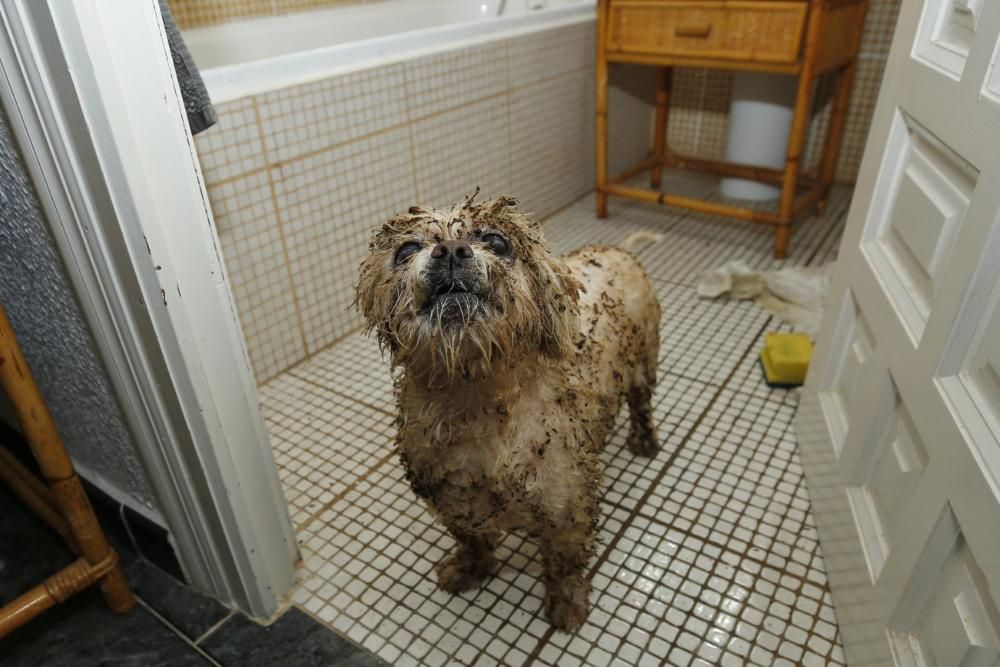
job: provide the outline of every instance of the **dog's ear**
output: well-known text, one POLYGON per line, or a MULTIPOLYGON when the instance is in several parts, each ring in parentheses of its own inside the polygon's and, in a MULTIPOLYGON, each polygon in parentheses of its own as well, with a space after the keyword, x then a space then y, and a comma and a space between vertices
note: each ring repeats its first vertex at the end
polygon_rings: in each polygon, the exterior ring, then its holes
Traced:
POLYGON ((578 328, 579 296, 582 286, 570 273, 567 266, 550 252, 543 236, 540 224, 529 216, 516 211, 517 199, 511 196, 499 196, 480 204, 466 204, 474 218, 489 220, 515 230, 519 240, 516 244, 528 253, 521 260, 525 262, 531 286, 531 296, 538 311, 538 320, 533 322, 540 350, 547 357, 560 358, 571 351, 578 328))
POLYGON ((537 303, 541 312, 539 343, 541 352, 549 358, 560 358, 570 353, 578 330, 579 296, 582 286, 570 273, 565 264, 545 249, 541 249, 535 258, 537 281, 537 303))
POLYGON ((355 288, 354 306, 365 320, 367 332, 374 332, 382 348, 395 352, 398 344, 391 332, 390 321, 390 308, 388 299, 392 292, 385 273, 385 258, 383 254, 376 251, 376 244, 373 239, 369 252, 361 262, 359 272, 359 281, 355 288))

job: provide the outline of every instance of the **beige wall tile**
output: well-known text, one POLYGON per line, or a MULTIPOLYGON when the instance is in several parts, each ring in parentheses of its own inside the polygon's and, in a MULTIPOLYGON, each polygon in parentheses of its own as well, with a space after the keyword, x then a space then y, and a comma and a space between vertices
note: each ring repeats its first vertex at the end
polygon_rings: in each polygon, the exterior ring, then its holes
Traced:
POLYGON ((265 167, 266 163, 254 106, 254 98, 248 97, 217 105, 218 124, 195 136, 195 143, 204 176, 207 183, 217 183, 265 167))
POLYGON ((267 172, 256 172, 218 186, 208 186, 226 270, 257 381, 262 382, 303 358, 305 352, 283 239, 273 205, 267 172))
POLYGON ((841 181, 853 181, 857 175, 882 81, 886 61, 881 60, 863 60, 859 62, 854 86, 847 117, 846 125, 837 168, 836 178, 841 181))
POLYGON ((541 80, 563 75, 586 68, 593 68, 595 53, 592 42, 587 35, 594 30, 592 25, 584 24, 563 27, 513 38, 507 45, 509 87, 514 88, 534 84, 541 80))
POLYGON ((558 78, 515 90, 511 96, 511 190, 519 199, 522 209, 542 217, 574 200, 593 188, 595 167, 594 146, 594 101, 592 71, 581 70, 558 78))
POLYGON ((708 70, 703 79, 703 93, 701 109, 701 119, 699 124, 697 142, 698 142, 697 153, 701 156, 713 159, 724 159, 729 121, 729 113, 734 72, 719 70, 708 70))
POLYGON ((700 111, 705 80, 707 73, 706 69, 676 68, 674 72, 671 91, 668 119, 668 145, 672 150, 685 155, 696 154, 700 122, 700 111))
POLYGON ((460 201, 477 187, 481 188, 481 197, 511 193, 509 150, 508 93, 502 92, 497 95, 448 111, 431 115, 411 124, 411 133, 418 200, 419 204, 440 207, 460 201))
POLYGON ((275 14, 280 14, 304 11, 313 11, 333 7, 346 5, 361 4, 365 2, 370 2, 373 0, 273 0, 275 14))
POLYGON ((648 155, 651 141, 652 113, 657 77, 656 72, 653 68, 628 65, 615 65, 609 70, 608 109, 608 149, 609 175, 614 175, 633 165, 648 155))
POLYGON ((876 55, 887 56, 889 51, 898 15, 902 0, 869 0, 869 6, 865 21, 865 25, 861 45, 862 57, 871 58, 876 55))
POLYGON ((245 18, 270 14, 272 10, 272 0, 168 0, 168 5, 179 28, 187 29, 222 23, 245 18))
POLYGON ((807 170, 817 165, 825 140, 830 114, 832 110, 832 96, 834 91, 835 81, 833 75, 826 75, 816 83, 810 105, 810 118, 805 149, 803 153, 802 168, 807 170))
POLYGON ((410 166, 407 128, 398 128, 361 139, 281 166, 273 170, 280 220, 285 231, 291 278, 301 313, 308 354, 313 354, 362 326, 362 321, 352 308, 358 266, 366 251, 372 230, 392 215, 415 203, 416 195, 410 166))
POLYGON ((407 61, 405 67, 410 119, 415 120, 449 109, 457 108, 477 100, 503 93, 507 88, 507 69, 506 44, 503 40, 461 49, 451 50, 407 61))
POLYGON ((359 71, 299 86, 279 90, 259 96, 258 101, 263 136, 268 155, 272 161, 282 161, 317 151, 406 122, 406 99, 402 64, 359 71))
POLYGON ((219 24, 247 18, 314 10, 343 5, 359 4, 376 0, 168 0, 168 4, 180 29, 187 29, 219 24))

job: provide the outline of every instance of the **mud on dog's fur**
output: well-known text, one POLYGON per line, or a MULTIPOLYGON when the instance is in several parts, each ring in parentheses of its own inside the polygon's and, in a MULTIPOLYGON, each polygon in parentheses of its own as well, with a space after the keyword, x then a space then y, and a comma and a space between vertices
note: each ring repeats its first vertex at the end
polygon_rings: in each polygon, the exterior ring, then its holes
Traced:
POLYGON ((439 587, 455 593, 478 586, 494 568, 493 551, 504 530, 525 530, 540 548, 544 566, 546 612, 555 627, 571 632, 586 620, 590 585, 588 565, 594 552, 601 479, 599 454, 624 399, 630 407, 629 449, 637 454, 652 455, 658 447, 649 405, 656 378, 660 309, 648 277, 635 259, 625 251, 607 246, 587 246, 559 259, 550 253, 538 224, 515 210, 516 200, 507 196, 476 204, 473 198, 447 211, 417 207, 388 221, 375 233, 361 268, 356 304, 400 372, 396 383, 398 432, 396 445, 409 482, 457 540, 456 550, 436 566, 439 587))

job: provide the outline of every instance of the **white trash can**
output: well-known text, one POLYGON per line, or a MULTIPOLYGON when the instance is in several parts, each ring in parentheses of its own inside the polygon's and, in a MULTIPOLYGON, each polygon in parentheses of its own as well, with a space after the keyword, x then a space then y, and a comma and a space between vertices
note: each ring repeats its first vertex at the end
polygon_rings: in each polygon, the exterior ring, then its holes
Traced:
MULTIPOLYGON (((788 140, 793 113, 798 80, 795 76, 753 72, 735 72, 725 157, 728 162, 784 169, 788 140)), ((749 180, 733 178, 723 178, 719 190, 727 197, 759 201, 773 200, 781 196, 779 188, 749 180)))

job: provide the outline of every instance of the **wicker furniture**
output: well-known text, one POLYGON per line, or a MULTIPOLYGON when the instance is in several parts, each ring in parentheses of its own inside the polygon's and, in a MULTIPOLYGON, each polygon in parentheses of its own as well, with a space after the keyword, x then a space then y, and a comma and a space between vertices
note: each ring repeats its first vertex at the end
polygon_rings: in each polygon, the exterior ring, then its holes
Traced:
POLYGON ((608 196, 622 196, 776 226, 775 257, 784 257, 788 251, 791 224, 814 206, 822 210, 830 191, 844 127, 868 0, 599 0, 596 76, 597 184, 597 217, 606 218, 608 196), (798 85, 785 167, 776 169, 685 157, 670 150, 666 141, 672 72, 673 67, 697 67, 768 72, 798 76, 798 85), (652 151, 646 159, 611 179, 607 174, 608 65, 615 62, 643 64, 660 68, 652 151), (781 195, 777 213, 684 197, 660 191, 662 167, 674 167, 769 183, 780 187, 781 195), (805 146, 813 84, 820 75, 833 71, 836 77, 832 112, 817 169, 802 174, 800 160, 805 146), (624 185, 629 178, 648 171, 652 189, 624 185))
POLYGON ((0 608, 0 639, 51 607, 94 584, 99 584, 105 601, 114 613, 125 613, 136 603, 118 564, 117 554, 109 545, 93 512, 81 482, 58 434, 51 416, 29 370, 2 306, 0 306, 0 385, 7 393, 45 481, 40 480, 5 448, 0 445, 0 477, 30 508, 62 537, 78 558, 33 588, 0 608))

